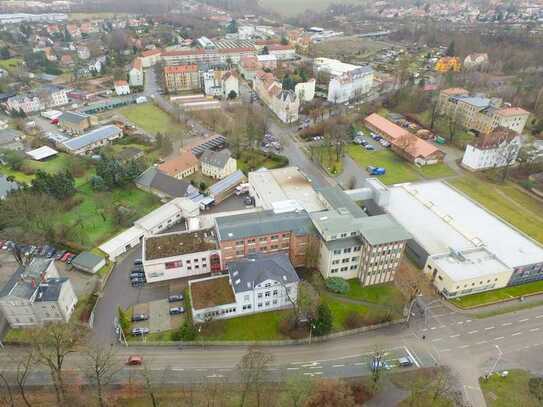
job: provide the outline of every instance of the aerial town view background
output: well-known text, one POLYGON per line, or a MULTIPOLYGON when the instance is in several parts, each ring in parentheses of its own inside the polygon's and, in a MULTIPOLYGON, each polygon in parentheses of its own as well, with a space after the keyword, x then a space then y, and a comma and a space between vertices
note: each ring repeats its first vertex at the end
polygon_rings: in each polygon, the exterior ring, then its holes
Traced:
POLYGON ((38 1, 0 0, 0 406, 293 406, 534 407, 543 405, 543 1, 295 0, 110 0, 38 1))

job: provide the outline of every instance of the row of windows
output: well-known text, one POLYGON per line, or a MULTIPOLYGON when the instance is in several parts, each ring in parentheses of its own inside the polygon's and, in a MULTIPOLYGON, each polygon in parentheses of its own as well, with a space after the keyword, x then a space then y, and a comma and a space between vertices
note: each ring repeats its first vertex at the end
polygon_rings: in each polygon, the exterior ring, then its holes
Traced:
MULTIPOLYGON (((279 235, 271 235, 271 237, 262 237, 258 238, 259 242, 266 242, 271 239, 272 240, 277 240, 279 239, 279 235)), ((256 243, 256 238, 249 238, 251 239, 247 239, 247 243, 250 244, 256 243)), ((286 238, 287 240, 290 236, 290 234, 289 233, 284 233, 280 235, 280 236, 285 239, 286 238)), ((242 245, 246 242, 243 240, 238 240, 237 242, 236 240, 236 245, 242 245)))
MULTIPOLYGON (((272 302, 273 305, 278 305, 278 300, 276 299, 275 298, 272 302)), ((269 305, 270 307, 270 301, 266 301, 264 304, 264 306, 268 307, 269 305)), ((263 303, 258 303, 257 306, 258 308, 262 308, 263 306, 263 303)))
POLYGON ((352 247, 343 249, 335 249, 333 252, 334 255, 339 255, 343 253, 345 254, 353 252, 357 252, 360 251, 361 247, 362 246, 356 246, 352 247))
POLYGON ((348 258, 344 258, 340 260, 338 259, 332 261, 332 264, 335 265, 340 264, 340 262, 344 264, 346 263, 353 262, 358 262, 359 258, 358 256, 354 256, 356 257, 348 258))
POLYGON ((335 268, 331 269, 331 273, 334 274, 338 272, 344 272, 350 270, 357 270, 358 266, 359 265, 353 265, 349 267, 348 266, 342 267, 338 269, 339 268, 335 268))

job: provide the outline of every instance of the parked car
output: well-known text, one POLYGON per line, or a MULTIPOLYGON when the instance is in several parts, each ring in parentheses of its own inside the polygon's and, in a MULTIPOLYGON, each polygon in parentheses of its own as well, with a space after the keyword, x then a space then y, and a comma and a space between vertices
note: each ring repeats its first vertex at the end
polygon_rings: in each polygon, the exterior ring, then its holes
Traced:
POLYGON ((45 256, 48 258, 52 258, 55 254, 56 253, 56 249, 52 247, 49 247, 46 252, 45 256))
POLYGON ((143 358, 140 356, 136 355, 132 355, 128 357, 127 365, 133 366, 137 366, 142 365, 143 361, 143 358))
POLYGON ((149 328, 143 328, 139 327, 137 328, 133 328, 131 332, 133 336, 142 336, 147 334, 150 332, 149 328))
POLYGON ((142 266, 143 264, 141 259, 136 259, 133 264, 135 265, 133 266, 142 266))
POLYGON ((62 258, 66 253, 66 251, 64 250, 60 250, 59 252, 58 250, 55 256, 56 261, 57 260, 61 260, 62 258))
POLYGON ((132 317, 132 321, 135 322, 140 321, 144 321, 148 319, 148 316, 144 314, 134 314, 132 317))
POLYGON ((372 371, 375 371, 379 369, 384 369, 389 370, 391 369, 390 365, 388 365, 386 361, 372 359, 370 363, 370 367, 372 371))
POLYGON ((70 252, 66 252, 61 258, 60 261, 65 262, 67 262, 68 258, 72 255, 71 254, 70 252))
POLYGON ((386 169, 381 167, 368 166, 366 169, 369 174, 372 175, 378 176, 379 175, 383 175, 386 173, 386 169))
POLYGON ((383 138, 377 134, 372 132, 371 135, 372 139, 376 140, 377 141, 381 140, 383 138))
POLYGON ((136 271, 132 271, 130 274, 130 278, 139 278, 143 279, 145 278, 145 274, 144 272, 136 271))
POLYGON ((170 295, 168 298, 168 300, 170 303, 173 302, 183 301, 184 300, 184 296, 181 294, 178 294, 174 295, 170 295))
POLYGON ((66 261, 66 263, 71 264, 73 260, 76 256, 75 254, 71 253, 68 257, 66 261))
POLYGON ((134 267, 133 271, 143 272, 144 270, 143 265, 134 265, 134 267))
POLYGON ((169 312, 171 316, 172 315, 181 314, 185 312, 184 307, 172 307, 174 308, 170 308, 169 312))
POLYGON ((375 146, 374 148, 371 144, 368 144, 363 147, 368 151, 373 151, 375 150, 375 146))
POLYGON ((405 356, 407 357, 402 357, 398 359, 398 362, 399 366, 404 367, 408 367, 413 365, 413 362, 409 356, 405 356))
POLYGON ((387 140, 381 139, 379 142, 381 145, 387 148, 391 146, 391 142, 390 144, 387 140))

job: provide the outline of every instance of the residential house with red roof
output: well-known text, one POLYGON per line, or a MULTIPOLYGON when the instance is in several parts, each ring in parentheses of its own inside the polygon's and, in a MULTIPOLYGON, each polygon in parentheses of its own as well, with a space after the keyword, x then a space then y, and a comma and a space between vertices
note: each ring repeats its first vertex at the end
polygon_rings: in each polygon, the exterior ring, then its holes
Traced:
POLYGON ((258 96, 276 115, 279 119, 285 123, 292 123, 297 121, 300 105, 300 100, 293 90, 283 90, 282 83, 277 80, 272 73, 269 73, 262 71, 256 73, 253 85, 254 90, 258 96))
POLYGON ((164 68, 164 72, 166 87, 169 92, 190 91, 200 89, 200 76, 198 66, 194 64, 187 65, 167 66, 164 68))
POLYGON ((510 129, 502 127, 498 127, 490 133, 481 136, 473 143, 467 145, 462 160, 462 165, 466 168, 472 171, 476 171, 507 166, 515 162, 518 156, 521 144, 520 135, 510 129))

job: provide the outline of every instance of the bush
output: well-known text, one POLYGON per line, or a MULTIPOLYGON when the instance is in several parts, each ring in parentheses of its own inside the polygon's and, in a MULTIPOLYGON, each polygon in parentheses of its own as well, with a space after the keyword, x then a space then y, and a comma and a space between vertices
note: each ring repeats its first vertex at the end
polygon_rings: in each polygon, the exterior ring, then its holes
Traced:
POLYGON ((331 332, 333 320, 332 314, 328 305, 326 304, 320 304, 317 310, 317 318, 315 322, 314 333, 317 336, 321 336, 326 335, 331 332))
POLYGON ((529 379, 529 380, 528 384, 530 393, 536 398, 540 401, 543 401, 543 377, 536 377, 529 379))
POLYGON ((350 287, 347 281, 344 279, 340 277, 331 277, 326 280, 326 286, 328 290, 334 293, 341 294, 345 294, 349 291, 350 287))
POLYGON ((123 310, 119 305, 118 310, 118 314, 119 324, 125 335, 129 334, 130 326, 130 318, 127 311, 123 310))
POLYGON ((182 325, 179 330, 178 330, 173 334, 172 338, 176 341, 182 340, 183 341, 192 341, 196 339, 197 335, 197 330, 195 326, 187 321, 184 321, 182 325))
POLYGON ((345 324, 346 328, 351 329, 356 329, 361 327, 364 326, 365 321, 363 316, 359 313, 353 311, 348 314, 345 320, 345 324))
POLYGON ((302 325, 296 326, 295 320, 295 316, 292 314, 285 317, 280 321, 279 326, 279 332, 283 335, 288 337, 292 339, 301 339, 307 337, 308 333, 307 325, 302 325))

